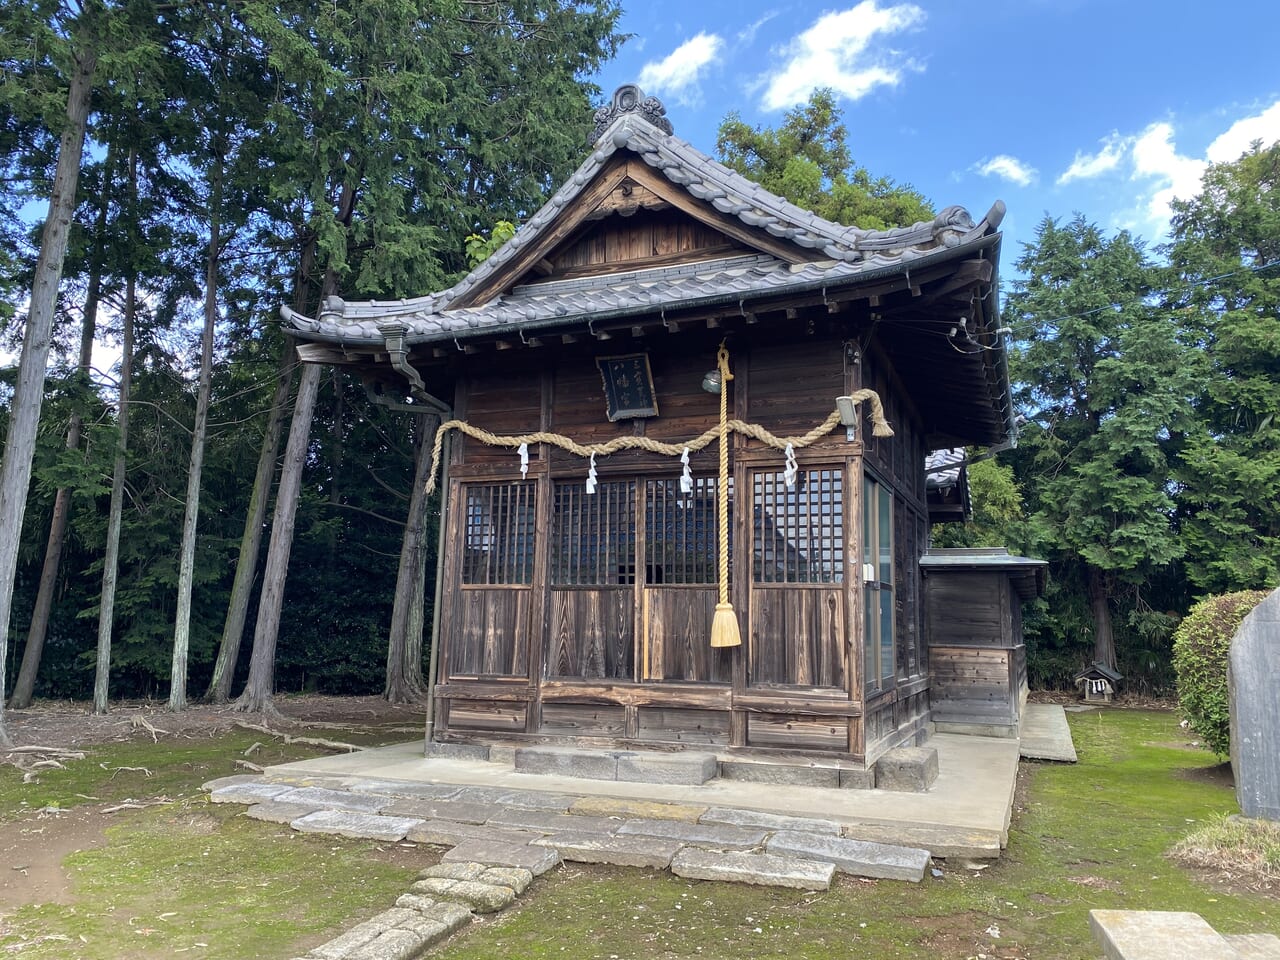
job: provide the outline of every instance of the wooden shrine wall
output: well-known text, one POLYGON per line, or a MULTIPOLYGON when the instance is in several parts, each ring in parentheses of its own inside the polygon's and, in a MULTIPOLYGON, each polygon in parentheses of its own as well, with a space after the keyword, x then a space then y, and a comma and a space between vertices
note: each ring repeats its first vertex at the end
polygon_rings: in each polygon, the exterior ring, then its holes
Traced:
MULTIPOLYGON (((738 508, 781 482, 782 453, 754 439, 734 438, 732 449, 734 494, 732 598, 744 645, 715 651, 707 645, 716 595, 714 570, 687 570, 684 560, 656 555, 645 526, 665 523, 661 497, 680 477, 679 459, 642 450, 597 458, 598 493, 586 507, 556 491, 582 488, 587 462, 549 445, 531 444, 528 476, 521 481, 516 453, 454 435, 450 468, 438 731, 446 738, 485 736, 708 744, 871 759, 891 746, 914 740, 928 719, 927 668, 920 645, 918 556, 927 535, 923 477, 924 444, 918 416, 895 382, 887 359, 854 356, 845 340, 806 336, 802 319, 795 329, 765 330, 733 342, 730 415, 786 436, 803 434, 827 418, 837 397, 865 384, 879 390, 896 435, 873 441, 866 420, 852 444, 841 427, 797 455, 801 469, 819 491, 808 496, 843 519, 842 539, 823 575, 775 582, 755 571, 760 511, 738 508), (863 703, 860 491, 864 456, 868 469, 895 491, 896 681, 871 702, 863 703), (537 504, 531 528, 536 557, 519 544, 506 547, 508 583, 470 582, 468 552, 499 550, 474 514, 494 487, 525 488, 522 503, 537 504), (606 534, 572 542, 564 518, 570 514, 606 534), (634 518, 634 532, 619 526, 604 493, 634 518)), ((715 367, 715 331, 698 336, 658 334, 489 353, 459 380, 454 415, 497 435, 549 430, 584 444, 637 435, 678 444, 717 424, 720 399, 701 390, 702 374, 715 367), (659 412, 656 418, 609 423, 596 357, 644 352, 650 360, 659 412)), ((682 518, 701 548, 713 541, 715 442, 690 457, 698 487, 682 518)))

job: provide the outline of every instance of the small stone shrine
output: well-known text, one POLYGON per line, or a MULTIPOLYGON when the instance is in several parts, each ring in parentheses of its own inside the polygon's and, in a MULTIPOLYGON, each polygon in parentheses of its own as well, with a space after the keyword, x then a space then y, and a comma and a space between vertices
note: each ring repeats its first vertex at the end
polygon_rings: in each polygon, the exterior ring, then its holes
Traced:
POLYGON ((1231 761, 1241 813, 1248 817, 1280 820, 1280 663, 1280 589, 1276 589, 1244 618, 1230 646, 1228 677, 1229 684, 1231 761))

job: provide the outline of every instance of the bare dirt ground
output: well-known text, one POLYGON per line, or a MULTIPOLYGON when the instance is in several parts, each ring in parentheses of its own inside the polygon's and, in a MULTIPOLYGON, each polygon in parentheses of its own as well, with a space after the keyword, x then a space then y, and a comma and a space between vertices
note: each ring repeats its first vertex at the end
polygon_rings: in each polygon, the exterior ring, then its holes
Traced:
MULTIPOLYGON (((179 714, 168 711, 164 701, 134 701, 113 703, 107 716, 94 716, 89 704, 60 701, 38 702, 28 710, 6 711, 6 723, 17 746, 41 745, 69 750, 106 742, 151 738, 147 724, 170 736, 199 739, 227 732, 241 722, 264 723, 262 716, 240 712, 227 705, 193 705, 179 714)), ((423 734, 423 709, 419 706, 392 705, 379 697, 331 697, 311 695, 276 699, 277 709, 295 725, 266 723, 294 735, 306 732, 300 728, 314 728, 316 736, 326 736, 324 730, 336 731, 331 737, 342 741, 344 731, 354 734, 353 742, 367 742, 370 737, 389 741, 397 735, 406 740, 423 734)))
POLYGON ((22 820, 0 824, 0 863, 6 866, 0 870, 0 915, 27 904, 71 902, 70 891, 71 875, 62 863, 69 854, 99 846, 104 840, 104 831, 113 820, 98 807, 81 807, 59 813, 43 812, 22 820))

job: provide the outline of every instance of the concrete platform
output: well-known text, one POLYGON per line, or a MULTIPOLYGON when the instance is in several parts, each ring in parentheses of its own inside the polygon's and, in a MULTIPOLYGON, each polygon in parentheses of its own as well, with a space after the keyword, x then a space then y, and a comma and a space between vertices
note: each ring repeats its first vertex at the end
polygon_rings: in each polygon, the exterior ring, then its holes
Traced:
POLYGON ((857 838, 863 830, 879 842, 925 847, 921 840, 926 835, 936 855, 992 857, 1006 844, 1019 756, 1017 740, 938 734, 927 743, 937 750, 939 774, 928 793, 905 793, 876 789, 850 790, 717 779, 698 785, 609 781, 517 773, 512 764, 447 757, 424 757, 420 741, 268 767, 267 778, 289 782, 313 782, 317 785, 341 785, 362 779, 421 785, 469 787, 541 792, 561 798, 610 798, 626 801, 663 803, 705 808, 730 808, 833 821, 841 825, 844 836, 857 838))
POLYGON ((1045 760, 1076 763, 1077 756, 1063 706, 1058 704, 1034 703, 1028 702, 1025 706, 1019 732, 1021 757, 1026 759, 1045 760))

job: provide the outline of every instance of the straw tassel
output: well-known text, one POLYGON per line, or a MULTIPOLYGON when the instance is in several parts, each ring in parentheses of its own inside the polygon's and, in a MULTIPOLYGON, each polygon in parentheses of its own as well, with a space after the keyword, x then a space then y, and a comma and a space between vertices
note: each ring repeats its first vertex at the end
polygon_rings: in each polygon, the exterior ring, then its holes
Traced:
POLYGON ((719 442, 718 510, 719 588, 719 601, 716 606, 711 628, 710 646, 714 648, 735 647, 741 644, 740 629, 733 606, 729 600, 728 511, 728 427, 727 402, 728 384, 733 378, 729 368, 729 356, 726 343, 722 341, 717 356, 718 368, 721 376, 719 442))

